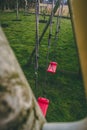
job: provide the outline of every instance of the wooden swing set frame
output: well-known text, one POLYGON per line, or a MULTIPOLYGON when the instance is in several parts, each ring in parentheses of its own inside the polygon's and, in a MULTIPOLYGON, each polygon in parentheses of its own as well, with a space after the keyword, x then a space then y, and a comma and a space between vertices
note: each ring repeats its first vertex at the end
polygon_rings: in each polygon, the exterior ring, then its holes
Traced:
MULTIPOLYGON (((3 32, 1 28, 0 29, 0 90, 1 88, 0 95, 0 130, 16 129, 16 128, 20 130, 87 130, 87 114, 85 118, 79 121, 73 122, 68 122, 62 123, 64 122, 58 123, 47 123, 40 110, 35 98, 29 85, 14 55, 11 49, 3 32)), ((68 0, 69 2, 70 12, 72 20, 73 29, 75 34, 76 44, 77 42, 77 48, 79 56, 79 59, 81 67, 82 74, 84 85, 86 97, 87 100, 87 35, 87 18, 85 15, 87 11, 87 0, 81 1, 83 0, 68 0)))

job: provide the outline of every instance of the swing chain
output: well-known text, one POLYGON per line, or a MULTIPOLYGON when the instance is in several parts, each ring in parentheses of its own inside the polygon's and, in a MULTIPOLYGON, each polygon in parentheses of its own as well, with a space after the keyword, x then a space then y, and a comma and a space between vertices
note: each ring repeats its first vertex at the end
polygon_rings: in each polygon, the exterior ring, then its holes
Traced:
POLYGON ((52 33, 49 33, 49 39, 51 39, 52 35, 52 33))
POLYGON ((55 37, 55 41, 57 41, 58 34, 60 30, 60 22, 62 13, 63 7, 63 1, 61 0, 59 1, 60 3, 59 2, 60 6, 58 12, 56 25, 55 37), (62 8, 61 6, 62 3, 62 8))

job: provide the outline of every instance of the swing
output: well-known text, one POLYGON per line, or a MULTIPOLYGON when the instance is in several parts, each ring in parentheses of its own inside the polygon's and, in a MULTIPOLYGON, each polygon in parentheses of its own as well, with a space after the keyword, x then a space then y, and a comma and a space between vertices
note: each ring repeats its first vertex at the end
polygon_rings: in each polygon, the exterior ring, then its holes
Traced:
POLYGON ((38 103, 41 110, 45 118, 49 104, 49 100, 47 98, 39 97, 38 99, 38 103))
MULTIPOLYGON (((49 99, 42 97, 38 97, 37 102, 45 118, 48 109, 49 103, 49 99)), ((38 21, 38 13, 39 15, 38 11, 37 7, 38 8, 37 4, 38 6, 38 0, 36 3, 36 8, 37 6, 36 11, 36 42, 37 40, 36 45, 36 63, 35 72, 38 72, 38 58, 37 57, 38 51, 39 47, 38 49, 39 43, 38 38, 39 40, 38 36, 39 38, 38 31, 39 33, 38 29, 38 25, 37 27, 38 21)), ((54 73, 56 73, 57 66, 57 62, 52 62, 54 61, 50 62, 49 66, 47 70, 47 72, 54 73)), ((50 44, 51 37, 52 31, 52 22, 53 12, 51 13, 50 28, 49 33, 48 46, 48 50, 47 61, 48 61, 49 54, 49 50, 50 46, 49 48, 50 44)), ((37 80, 36 81, 36 87, 37 85, 37 80)), ((53 3, 52 1, 52 5, 53 7, 53 3)), ((36 78, 37 79, 37 75, 36 78)), ((57 33, 56 34, 57 36, 57 33)))
MULTIPOLYGON (((60 27, 60 22, 58 17, 60 13, 61 15, 63 7, 63 6, 59 8, 59 12, 58 13, 56 26, 55 39, 55 44, 56 42, 58 39, 57 39, 60 27), (60 11, 61 8, 61 13, 60 11)), ((57 62, 51 61, 47 69, 47 72, 54 73, 56 73, 57 65, 58 65, 57 62)), ((53 33, 51 32, 52 30, 52 24, 50 24, 51 30, 50 28, 51 31, 49 32, 53 33)), ((49 41, 48 45, 50 45, 50 36, 49 38, 48 42, 49 41)), ((52 23, 52 18, 51 21, 52 23)), ((49 51, 48 54, 49 56, 49 51)), ((48 56, 47 57, 48 59, 48 56)))
POLYGON ((49 66, 48 67, 47 72, 54 73, 56 73, 57 66, 57 62, 50 62, 49 66))
MULTIPOLYGON (((38 75, 38 61, 39 47, 39 39, 38 41, 39 37, 39 30, 38 25, 39 27, 38 23, 39 25, 38 19, 39 21, 39 16, 38 18, 39 13, 38 10, 39 12, 38 5, 39 1, 36 0, 36 46, 35 50, 36 48, 35 52, 36 56, 35 54, 35 87, 37 87, 38 79, 37 81, 38 75)), ((47 111, 49 103, 49 100, 45 98, 41 97, 40 98, 39 96, 37 101, 40 108, 44 116, 46 116, 47 111)))

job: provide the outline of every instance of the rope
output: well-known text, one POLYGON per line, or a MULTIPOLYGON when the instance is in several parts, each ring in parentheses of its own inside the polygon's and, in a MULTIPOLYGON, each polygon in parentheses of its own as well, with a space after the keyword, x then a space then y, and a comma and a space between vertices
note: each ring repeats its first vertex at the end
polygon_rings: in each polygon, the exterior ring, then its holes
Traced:
POLYGON ((58 37, 58 34, 60 30, 60 27, 62 15, 63 7, 63 2, 61 5, 61 2, 62 0, 60 1, 60 5, 57 17, 56 28, 55 37, 55 41, 58 37))
POLYGON ((47 59, 47 64, 46 68, 48 65, 49 55, 49 51, 51 43, 52 32, 52 28, 53 16, 54 16, 53 12, 54 0, 52 0, 52 6, 51 17, 50 21, 49 30, 48 42, 48 46, 47 59))
POLYGON ((35 87, 37 87, 38 83, 38 65, 39 51, 39 0, 36 0, 36 6, 35 10, 36 18, 36 39, 35 52, 35 87))
MULTIPOLYGON (((56 46, 58 39, 58 35, 60 31, 60 27, 62 15, 63 8, 63 4, 62 0, 60 0, 60 3, 58 4, 60 4, 57 16, 56 27, 55 35, 54 40, 54 52, 56 50, 56 46)), ((55 58, 55 52, 53 58, 54 60, 55 58)))
MULTIPOLYGON (((46 69, 48 67, 49 53, 51 44, 52 32, 52 24, 53 20, 54 12, 53 12, 54 0, 52 0, 52 8, 50 21, 49 32, 48 41, 48 45, 47 58, 46 69)), ((60 23, 58 18, 59 16, 57 18, 56 30, 55 35, 55 40, 57 37, 57 35, 59 31, 59 23, 60 23)), ((45 86, 47 86, 47 72, 46 70, 45 82, 45 86)), ((44 92, 44 96, 46 96, 46 93, 44 89, 43 94, 44 92)), ((60 5, 61 0, 59 2, 60 5)))
MULTIPOLYGON (((50 20, 49 29, 48 44, 48 48, 47 53, 47 58, 46 63, 47 61, 46 65, 46 69, 47 69, 48 66, 49 54, 51 43, 52 31, 52 25, 54 13, 53 14, 53 10, 54 6, 53 8, 54 4, 54 0, 52 0, 52 8, 50 20)), ((46 71, 45 82, 45 87, 47 84, 47 71, 46 71)), ((44 92, 45 94, 45 91, 44 92)))

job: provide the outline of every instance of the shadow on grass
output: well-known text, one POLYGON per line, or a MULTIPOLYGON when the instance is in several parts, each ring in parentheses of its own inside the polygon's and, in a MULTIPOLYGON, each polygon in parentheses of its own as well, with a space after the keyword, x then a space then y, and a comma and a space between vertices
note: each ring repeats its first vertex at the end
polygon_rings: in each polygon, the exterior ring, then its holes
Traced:
POLYGON ((3 28, 5 28, 9 26, 7 23, 2 23, 1 26, 3 28))

